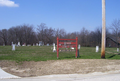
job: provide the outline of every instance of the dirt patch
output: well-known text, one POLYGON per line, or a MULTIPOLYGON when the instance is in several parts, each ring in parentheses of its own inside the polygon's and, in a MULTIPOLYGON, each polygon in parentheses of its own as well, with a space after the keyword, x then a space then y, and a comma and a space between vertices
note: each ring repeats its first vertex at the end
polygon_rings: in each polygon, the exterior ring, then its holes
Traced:
POLYGON ((43 75, 58 74, 76 74, 74 73, 81 74, 85 74, 95 72, 104 72, 111 71, 120 70, 120 60, 114 60, 98 59, 73 59, 75 60, 71 59, 73 60, 59 60, 43 61, 36 62, 32 61, 28 62, 18 63, 11 61, 0 61, 0 67, 5 71, 12 74, 22 77, 39 76, 43 75))

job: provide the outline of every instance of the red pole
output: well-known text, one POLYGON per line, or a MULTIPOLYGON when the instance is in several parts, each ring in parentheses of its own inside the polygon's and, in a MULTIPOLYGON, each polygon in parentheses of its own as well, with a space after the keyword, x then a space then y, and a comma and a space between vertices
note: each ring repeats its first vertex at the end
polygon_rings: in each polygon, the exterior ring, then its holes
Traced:
POLYGON ((59 58, 59 38, 57 36, 57 58, 59 58))
POLYGON ((78 47, 78 37, 76 37, 76 57, 77 59, 78 47))

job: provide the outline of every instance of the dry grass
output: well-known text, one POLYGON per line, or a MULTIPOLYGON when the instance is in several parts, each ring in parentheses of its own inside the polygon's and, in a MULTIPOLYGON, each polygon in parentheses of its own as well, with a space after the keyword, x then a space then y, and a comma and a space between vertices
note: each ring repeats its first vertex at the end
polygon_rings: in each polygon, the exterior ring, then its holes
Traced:
POLYGON ((106 72, 111 71, 120 70, 120 60, 113 60, 97 59, 72 59, 70 60, 57 60, 41 61, 37 62, 31 61, 28 62, 26 61, 21 64, 17 64, 16 62, 10 61, 0 61, 0 67, 2 67, 2 69, 12 74, 22 77, 40 76, 43 75, 60 74, 76 74, 74 73, 81 74, 85 74, 95 72, 106 72))

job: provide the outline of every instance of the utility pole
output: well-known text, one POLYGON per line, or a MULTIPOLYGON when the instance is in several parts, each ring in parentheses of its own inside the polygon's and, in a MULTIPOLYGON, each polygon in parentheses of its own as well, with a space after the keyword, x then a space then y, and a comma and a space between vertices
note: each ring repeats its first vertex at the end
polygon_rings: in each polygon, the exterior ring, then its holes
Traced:
POLYGON ((106 27, 105 14, 105 0, 102 0, 102 41, 101 45, 102 43, 101 48, 101 58, 105 58, 105 47, 106 35, 106 27))

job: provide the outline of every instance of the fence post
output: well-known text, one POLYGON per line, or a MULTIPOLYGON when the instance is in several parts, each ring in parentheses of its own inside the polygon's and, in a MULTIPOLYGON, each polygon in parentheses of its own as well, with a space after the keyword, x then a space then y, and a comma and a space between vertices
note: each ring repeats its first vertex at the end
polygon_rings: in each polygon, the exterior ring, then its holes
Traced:
POLYGON ((59 58, 59 38, 57 36, 57 58, 59 58))
POLYGON ((78 41, 78 37, 76 37, 76 57, 77 59, 78 48, 78 44, 77 46, 78 41))

